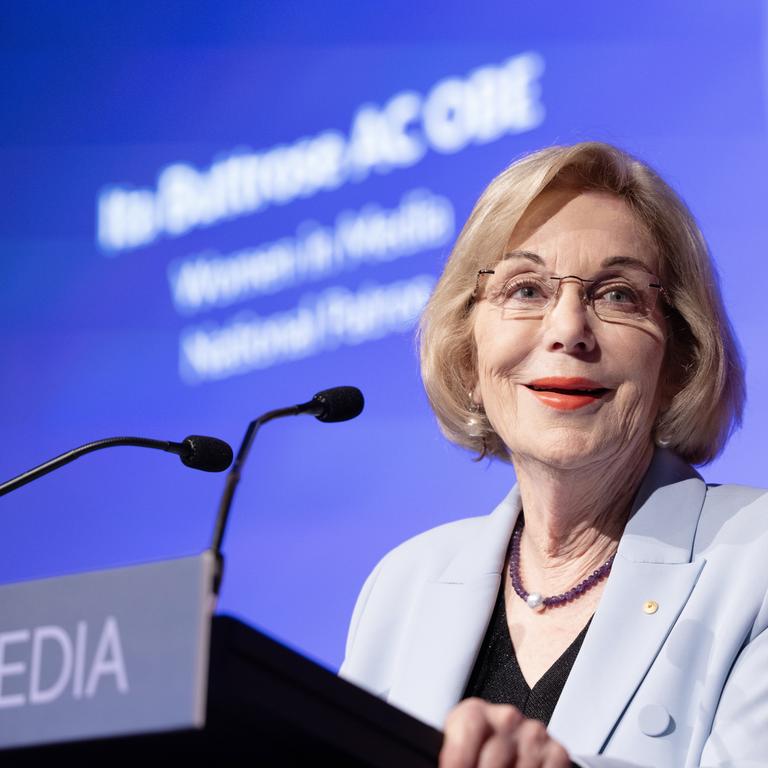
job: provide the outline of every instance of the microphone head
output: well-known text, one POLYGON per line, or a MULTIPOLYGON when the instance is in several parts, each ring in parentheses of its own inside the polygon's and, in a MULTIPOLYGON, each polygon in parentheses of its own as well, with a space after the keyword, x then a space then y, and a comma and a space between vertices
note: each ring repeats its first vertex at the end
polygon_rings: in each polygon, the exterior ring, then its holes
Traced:
POLYGON ((192 435, 185 438, 182 442, 182 450, 179 454, 182 462, 187 466, 192 468, 210 472, 220 472, 226 470, 233 461, 233 451, 229 444, 217 438, 205 436, 192 435))
POLYGON ((364 400, 362 392, 354 386, 339 386, 319 392, 313 398, 311 402, 313 407, 310 412, 314 414, 318 420, 325 422, 339 422, 353 419, 361 413, 364 407, 364 400))

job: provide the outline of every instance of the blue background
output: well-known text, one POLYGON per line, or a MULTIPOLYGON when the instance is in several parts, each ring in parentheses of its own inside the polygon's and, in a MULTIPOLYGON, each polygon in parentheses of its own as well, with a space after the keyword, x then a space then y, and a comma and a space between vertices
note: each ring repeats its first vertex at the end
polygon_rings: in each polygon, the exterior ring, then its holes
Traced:
MULTIPOLYGON (((0 377, 0 478, 6 479, 78 444, 120 433, 179 440, 189 433, 218 435, 237 446, 248 421, 267 409, 303 401, 329 385, 356 384, 366 393, 366 411, 357 421, 329 426, 308 418, 267 425, 255 444, 225 541, 227 568, 219 609, 233 613, 334 669, 341 661, 346 628, 358 589, 379 557, 402 539, 443 521, 489 512, 515 481, 508 465, 477 463, 441 438, 421 388, 412 330, 402 328, 378 338, 214 380, 188 383, 179 372, 179 338, 188 326, 229 323, 243 309, 263 318, 293 308, 310 292, 438 275, 451 242, 386 261, 368 261, 314 281, 185 317, 172 303, 168 267, 210 249, 226 254, 292 236, 303 221, 332 225, 337 213, 371 204, 393 210, 407 190, 424 189, 451 202, 457 232, 484 186, 515 157, 539 146, 593 139, 614 142, 648 161, 681 193, 701 223, 721 274, 724 295, 747 362, 749 402, 744 425, 720 460, 702 470, 707 480, 765 484, 763 434, 768 423, 768 356, 765 345, 766 163, 766 28, 763 2, 648 2, 637 8, 613 2, 464 3, 114 2, 6 2, 0 17, 0 297, 3 361, 0 377), (332 129, 347 136, 362 104, 382 106, 402 91, 428 94, 436 83, 531 52, 545 63, 536 81, 543 116, 534 126, 449 153, 430 149, 411 166, 376 170, 330 190, 112 253, 97 242, 97 200, 110 187, 154 190, 162 168, 181 162, 203 171, 222 156, 249 148, 257 153, 332 129)), ((95 454, 0 500, 3 530, 0 583, 195 553, 207 546, 224 477, 194 472, 154 452, 124 448, 95 454)))

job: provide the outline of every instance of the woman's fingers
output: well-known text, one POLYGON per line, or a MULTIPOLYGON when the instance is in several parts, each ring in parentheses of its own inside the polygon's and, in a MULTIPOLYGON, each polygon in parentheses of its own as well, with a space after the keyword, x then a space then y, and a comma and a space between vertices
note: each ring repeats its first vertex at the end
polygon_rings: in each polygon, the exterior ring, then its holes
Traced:
POLYGON ((498 732, 488 739, 482 747, 476 764, 478 768, 507 768, 511 766, 517 765, 518 751, 518 745, 513 733, 503 732, 498 732))
POLYGON ((439 768, 474 768, 482 745, 494 732, 487 716, 487 704, 480 699, 468 697, 451 710, 444 725, 444 739, 439 758, 439 768))
POLYGON ((462 701, 449 713, 444 728, 444 740, 439 762, 440 768, 493 768, 510 765, 516 752, 514 733, 517 728, 525 719, 517 709, 509 705, 500 705, 490 704, 478 698, 470 698, 462 701))
POLYGON ((558 742, 550 738, 547 748, 546 758, 541 768, 570 768, 572 764, 570 756, 563 746, 558 742))
POLYGON ((544 725, 539 720, 527 719, 518 727, 515 733, 518 753, 518 758, 514 768, 543 768, 546 748, 551 740, 544 725))
POLYGON ((517 752, 517 761, 511 764, 516 768, 570 768, 571 764, 570 757, 564 747, 552 738, 547 731, 543 723, 537 720, 525 719, 515 732, 517 752))
POLYGON ((479 699, 478 700, 485 709, 486 716, 494 729, 497 730, 514 731, 523 724, 527 722, 535 723, 539 721, 527 720, 524 716, 518 709, 511 705, 495 704, 490 704, 479 699))
POLYGON ((525 718, 516 708, 509 705, 490 704, 480 699, 472 698, 461 702, 448 715, 444 729, 444 741, 439 760, 439 768, 570 768, 570 759, 565 749, 549 736, 544 725, 539 721, 525 718))

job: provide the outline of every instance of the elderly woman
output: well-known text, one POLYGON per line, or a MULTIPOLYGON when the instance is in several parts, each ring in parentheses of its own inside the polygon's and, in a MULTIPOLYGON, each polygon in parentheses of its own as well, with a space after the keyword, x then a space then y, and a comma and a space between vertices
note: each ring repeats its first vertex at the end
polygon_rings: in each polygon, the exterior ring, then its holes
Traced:
POLYGON ((659 767, 768 766, 768 493, 747 487, 707 485, 690 465, 708 463, 719 453, 741 414, 744 398, 742 369, 704 240, 689 212, 673 191, 649 167, 606 144, 587 143, 538 151, 513 164, 489 185, 464 228, 422 318, 421 339, 423 380, 440 425, 451 441, 512 463, 518 484, 490 515, 451 522, 409 540, 384 557, 367 580, 354 611, 342 675, 445 732, 440 766, 659 767))

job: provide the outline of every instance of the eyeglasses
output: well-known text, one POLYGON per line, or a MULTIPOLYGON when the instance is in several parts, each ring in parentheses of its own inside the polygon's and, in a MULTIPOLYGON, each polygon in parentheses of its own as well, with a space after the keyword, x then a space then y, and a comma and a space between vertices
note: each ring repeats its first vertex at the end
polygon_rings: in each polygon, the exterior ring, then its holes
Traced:
POLYGON ((558 276, 545 276, 535 272, 517 273, 501 264, 495 268, 485 268, 478 271, 475 289, 470 300, 470 304, 485 298, 493 305, 502 310, 504 317, 518 317, 533 318, 542 317, 557 302, 563 282, 577 280, 580 284, 582 305, 591 307, 598 318, 605 321, 632 321, 647 318, 654 310, 659 296, 664 290, 659 282, 649 282, 649 274, 638 269, 629 268, 588 279, 574 275, 558 276))

